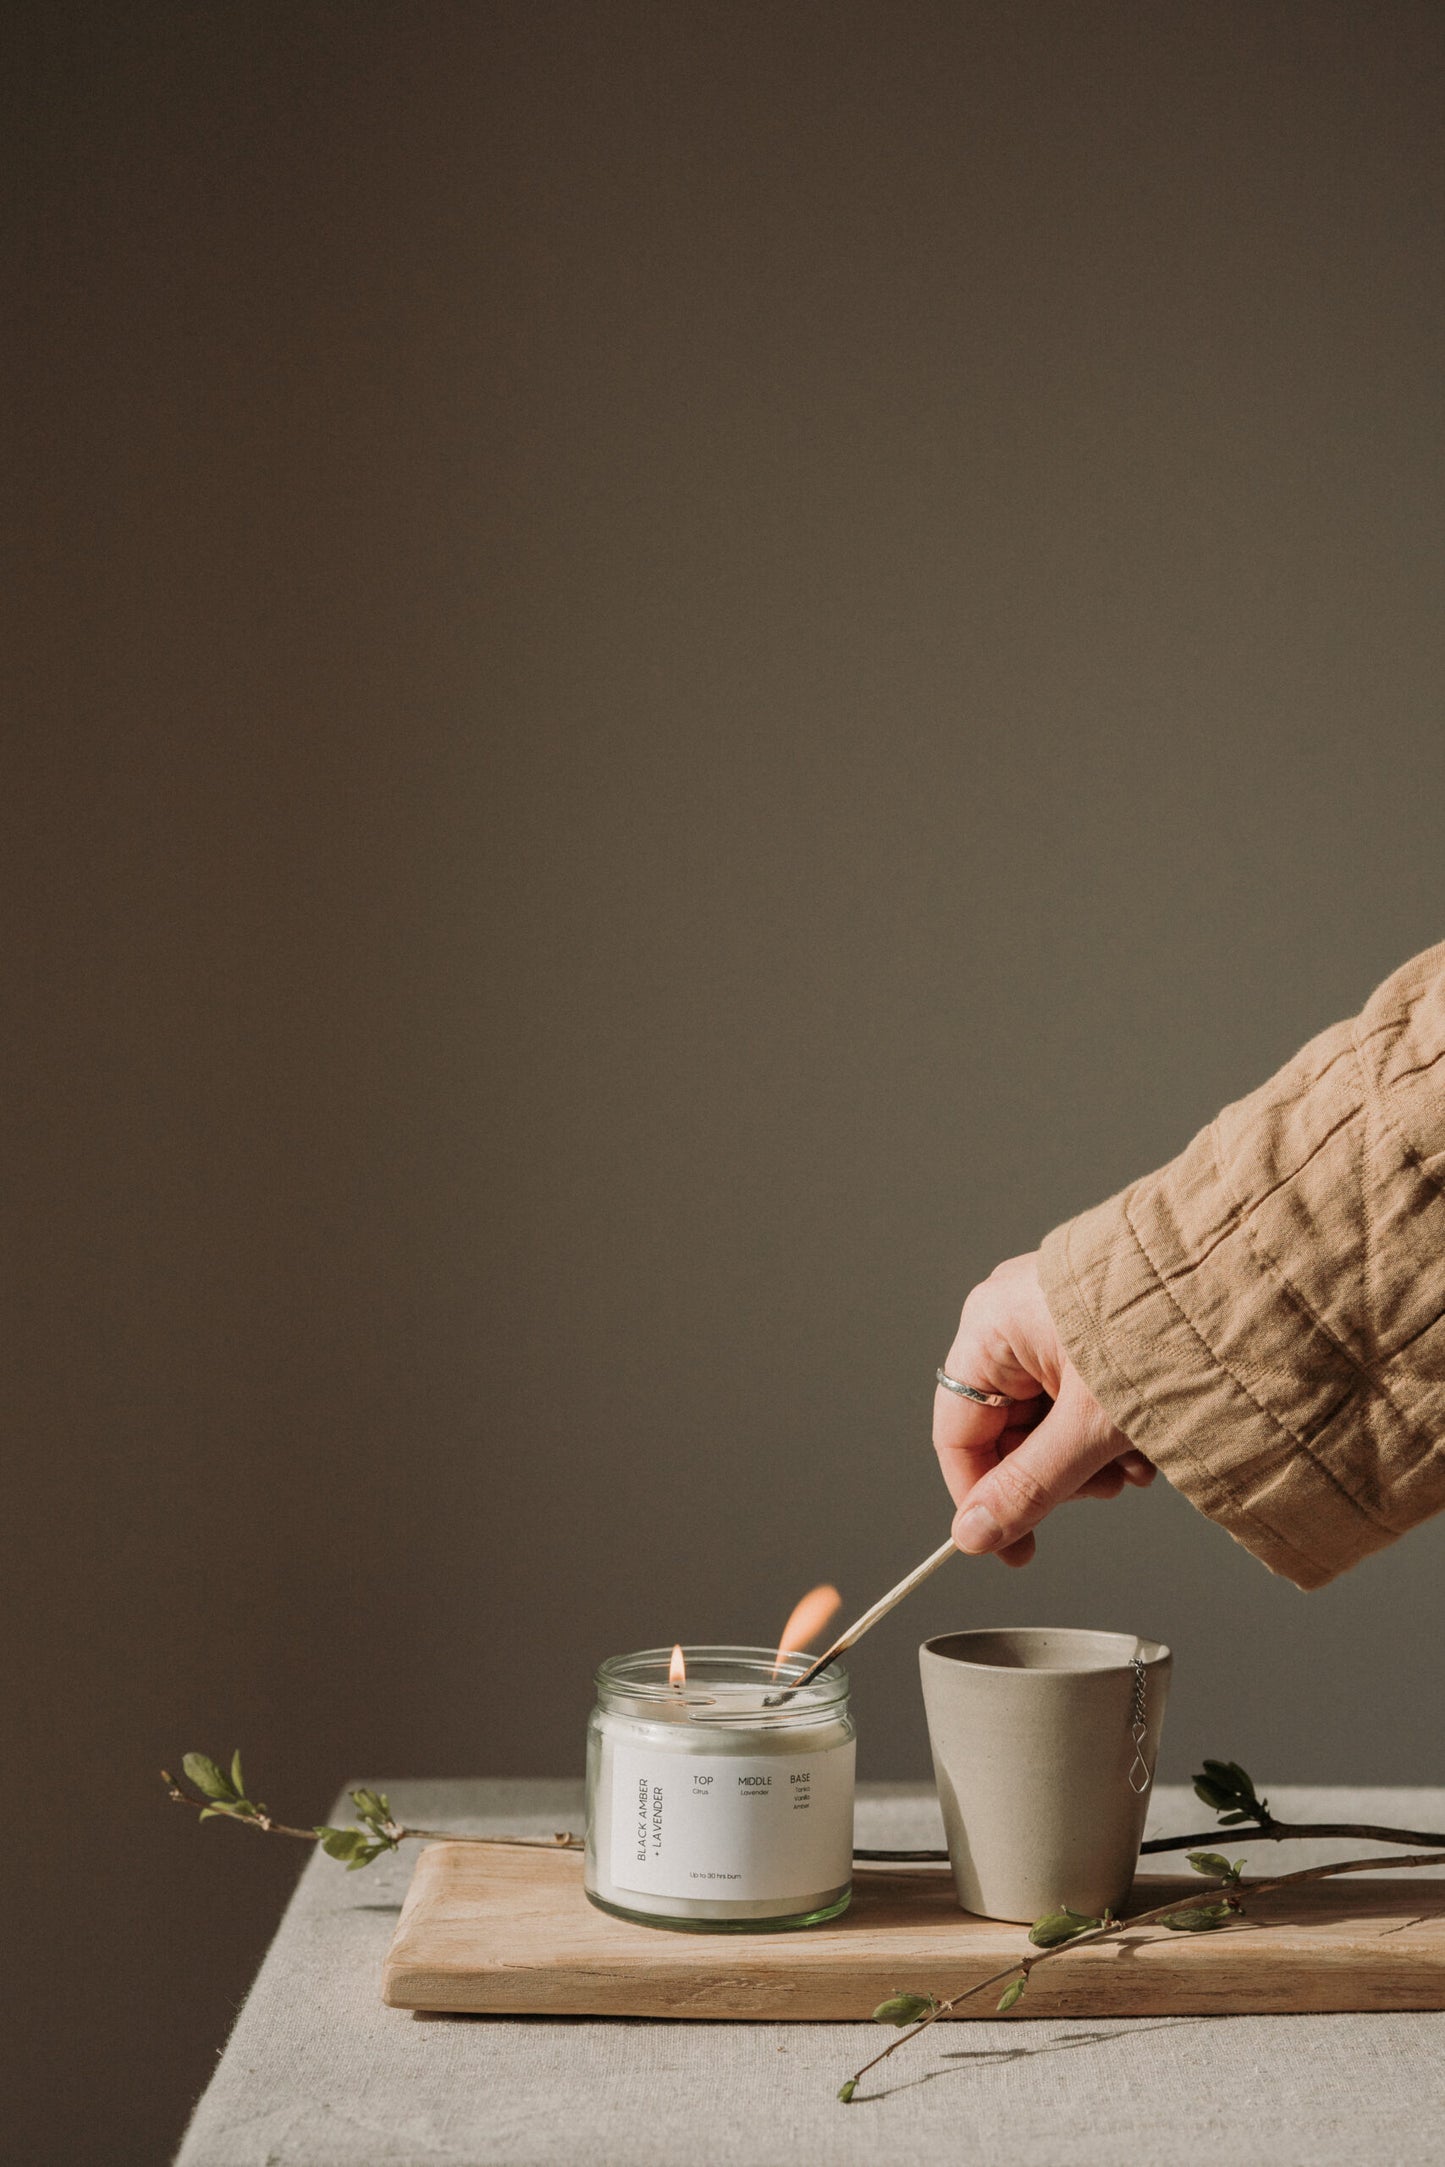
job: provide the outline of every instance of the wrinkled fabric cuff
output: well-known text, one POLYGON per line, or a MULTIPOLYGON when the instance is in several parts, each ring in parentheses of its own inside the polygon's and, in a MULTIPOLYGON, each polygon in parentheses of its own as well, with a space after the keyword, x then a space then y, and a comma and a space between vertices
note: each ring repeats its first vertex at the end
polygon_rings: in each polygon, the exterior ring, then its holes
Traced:
POLYGON ((1066 1350, 1106 1414, 1188 1500, 1273 1571, 1305 1590, 1318 1588, 1394 1537, 1351 1498, 1266 1405, 1221 1365, 1149 1260, 1131 1220, 1129 1206, 1144 1184, 1138 1184, 1049 1233, 1039 1254, 1043 1291, 1066 1350))

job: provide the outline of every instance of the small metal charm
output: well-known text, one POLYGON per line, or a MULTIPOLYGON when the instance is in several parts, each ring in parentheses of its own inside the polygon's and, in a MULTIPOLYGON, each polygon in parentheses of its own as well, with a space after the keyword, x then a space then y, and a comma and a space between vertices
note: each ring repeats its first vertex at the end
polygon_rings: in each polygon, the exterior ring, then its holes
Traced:
POLYGON ((1149 1787, 1151 1772, 1143 1756, 1142 1745, 1147 1732, 1146 1709, 1146 1677, 1143 1659, 1136 1655, 1132 1660, 1133 1674, 1133 1700, 1131 1732, 1135 1747, 1134 1758, 1126 1776, 1130 1786, 1137 1794, 1141 1794, 1149 1787))

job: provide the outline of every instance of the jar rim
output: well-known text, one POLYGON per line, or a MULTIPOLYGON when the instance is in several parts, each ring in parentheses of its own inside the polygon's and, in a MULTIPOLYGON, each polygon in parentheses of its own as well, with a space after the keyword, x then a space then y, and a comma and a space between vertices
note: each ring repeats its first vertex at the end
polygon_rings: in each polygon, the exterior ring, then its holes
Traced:
POLYGON ((790 1652, 779 1660, 774 1650, 740 1645, 682 1646, 688 1675, 685 1685, 669 1684, 670 1646, 608 1657, 598 1667, 594 1680, 602 1703, 646 1717, 647 1712, 683 1706, 689 1721, 706 1725, 786 1723, 837 1711, 847 1704, 849 1685, 847 1670, 836 1660, 805 1686, 789 1686, 804 1676, 815 1658, 790 1652), (758 1704, 759 1688, 778 1695, 776 1705, 758 1704))

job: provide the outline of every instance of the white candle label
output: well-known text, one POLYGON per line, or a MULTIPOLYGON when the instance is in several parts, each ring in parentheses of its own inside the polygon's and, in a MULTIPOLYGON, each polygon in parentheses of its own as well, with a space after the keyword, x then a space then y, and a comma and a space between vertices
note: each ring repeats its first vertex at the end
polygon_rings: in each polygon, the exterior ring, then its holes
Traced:
POLYGON ((750 1758, 662 1752, 618 1745, 612 1755, 612 1881, 618 1887, 666 1897, 750 1900, 817 1896, 844 1886, 851 1878, 854 1745, 851 1741, 818 1751, 750 1758))

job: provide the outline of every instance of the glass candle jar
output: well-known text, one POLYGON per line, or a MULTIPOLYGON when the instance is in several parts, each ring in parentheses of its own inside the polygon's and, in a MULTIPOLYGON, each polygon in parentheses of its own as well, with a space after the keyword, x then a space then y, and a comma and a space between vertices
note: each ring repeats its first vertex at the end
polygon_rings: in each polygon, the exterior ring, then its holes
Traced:
POLYGON ((788 1688, 809 1667, 807 1656, 776 1657, 762 1648, 686 1648, 686 1681, 669 1683, 670 1650, 660 1649, 611 1658, 597 1671, 597 1703, 588 1729, 585 1889, 599 1907, 642 1923, 695 1931, 753 1931, 801 1927, 833 1918, 847 1907, 851 1892, 855 1734, 848 1710, 848 1675, 835 1663, 806 1687, 788 1688))

